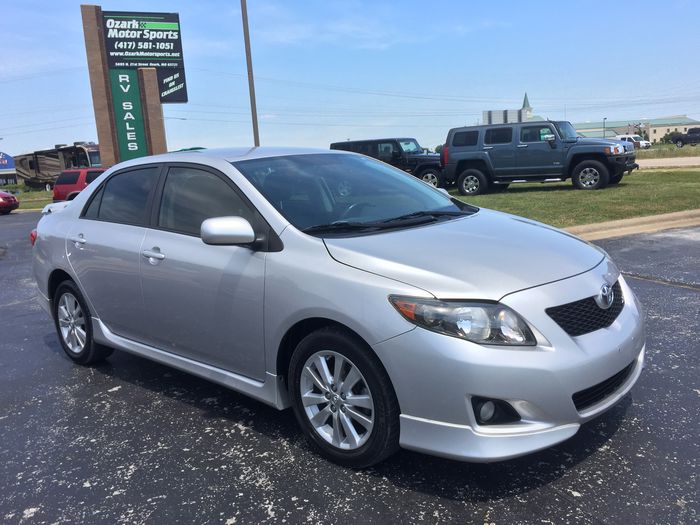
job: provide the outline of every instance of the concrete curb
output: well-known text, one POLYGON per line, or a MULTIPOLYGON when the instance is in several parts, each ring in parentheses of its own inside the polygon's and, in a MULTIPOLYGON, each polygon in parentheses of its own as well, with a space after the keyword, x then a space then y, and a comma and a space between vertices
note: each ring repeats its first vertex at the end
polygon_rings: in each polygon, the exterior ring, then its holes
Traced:
POLYGON ((694 168, 700 166, 700 156, 696 157, 675 157, 665 158, 643 159, 636 159, 640 167, 640 170, 649 169, 689 168, 694 168))
POLYGON ((694 209, 677 212, 604 222, 565 228, 566 231, 584 239, 590 241, 636 234, 641 233, 650 233, 669 229, 696 226, 700 225, 700 209, 694 209))

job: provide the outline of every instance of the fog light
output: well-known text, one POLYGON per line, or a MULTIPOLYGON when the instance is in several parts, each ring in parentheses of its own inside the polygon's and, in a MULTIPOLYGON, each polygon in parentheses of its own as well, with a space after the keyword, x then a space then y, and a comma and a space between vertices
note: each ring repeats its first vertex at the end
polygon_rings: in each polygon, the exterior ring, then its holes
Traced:
POLYGON ((471 400, 472 406, 477 424, 482 425, 489 425, 508 424, 516 422, 520 420, 520 416, 514 408, 507 402, 503 400, 485 398, 474 396, 471 400))
POLYGON ((487 422, 491 420, 494 416, 496 407, 493 401, 485 401, 481 406, 479 410, 479 419, 483 422, 487 422))

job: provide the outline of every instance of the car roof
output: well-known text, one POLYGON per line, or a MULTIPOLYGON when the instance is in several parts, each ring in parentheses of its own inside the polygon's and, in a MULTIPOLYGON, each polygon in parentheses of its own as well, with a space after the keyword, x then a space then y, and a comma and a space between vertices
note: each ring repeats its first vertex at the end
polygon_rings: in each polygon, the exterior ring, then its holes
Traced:
POLYGON ((408 140, 416 140, 415 138, 409 137, 392 137, 390 138, 382 138, 362 139, 342 141, 333 143, 334 145, 337 144, 360 143, 363 142, 373 142, 392 141, 397 140, 395 141, 408 140))
POLYGON ((338 154, 339 152, 325 149, 311 148, 279 147, 238 147, 234 148, 219 148, 178 151, 147 157, 140 158, 148 161, 171 162, 176 162, 181 160, 185 157, 200 156, 210 158, 214 158, 230 162, 280 156, 326 153, 331 153, 338 154))
POLYGON ((537 120, 539 121, 533 121, 513 122, 494 124, 485 124, 469 126, 465 126, 457 127, 450 129, 450 133, 451 132, 466 130, 475 130, 491 128, 508 126, 523 125, 534 125, 532 126, 547 124, 555 124, 562 121, 537 120))

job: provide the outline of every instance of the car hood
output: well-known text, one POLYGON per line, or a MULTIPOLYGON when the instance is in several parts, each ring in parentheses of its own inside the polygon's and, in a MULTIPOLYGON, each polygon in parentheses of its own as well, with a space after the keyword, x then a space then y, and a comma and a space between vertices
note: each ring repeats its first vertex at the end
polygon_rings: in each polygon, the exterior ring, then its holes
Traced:
POLYGON ((441 299, 474 299, 499 300, 506 294, 573 276, 587 271, 598 265, 604 257, 602 253, 576 237, 543 224, 507 214, 482 209, 473 215, 414 228, 357 237, 323 239, 332 258, 343 264, 403 282, 422 289, 441 299))

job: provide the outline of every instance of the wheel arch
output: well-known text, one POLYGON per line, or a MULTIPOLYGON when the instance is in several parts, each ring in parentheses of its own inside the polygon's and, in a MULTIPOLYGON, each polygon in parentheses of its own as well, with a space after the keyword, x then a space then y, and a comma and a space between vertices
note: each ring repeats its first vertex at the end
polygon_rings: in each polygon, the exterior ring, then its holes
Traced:
POLYGON ((483 159, 466 159, 460 160, 457 164, 455 174, 457 178, 464 171, 468 169, 476 169, 482 172, 489 182, 493 179, 493 175, 489 164, 483 159))
POLYGON ((48 281, 48 286, 47 291, 49 300, 53 301, 56 291, 59 285, 66 280, 76 282, 74 278, 63 269, 56 269, 51 272, 48 281))
POLYGON ((578 153, 580 154, 575 154, 570 158, 568 167, 567 172, 567 178, 571 177, 577 165, 584 161, 591 160, 597 161, 603 163, 607 167, 609 167, 608 160, 604 154, 600 153, 578 153))

